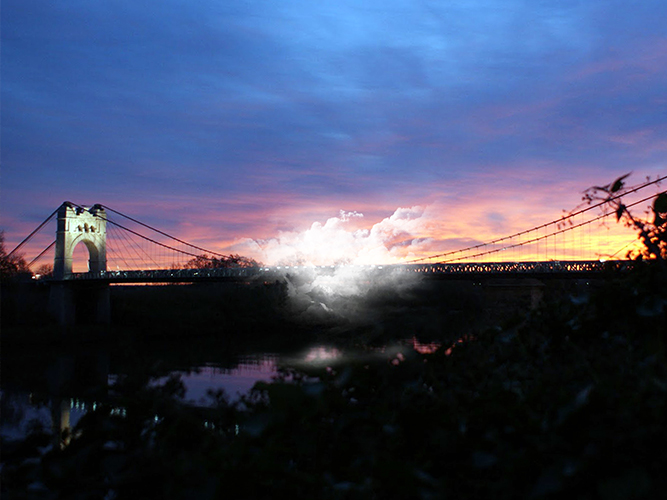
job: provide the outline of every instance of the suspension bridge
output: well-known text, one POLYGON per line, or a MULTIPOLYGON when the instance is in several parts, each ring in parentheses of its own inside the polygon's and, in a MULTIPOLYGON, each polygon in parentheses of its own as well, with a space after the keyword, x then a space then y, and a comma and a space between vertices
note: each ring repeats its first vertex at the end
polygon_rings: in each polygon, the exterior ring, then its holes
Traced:
MULTIPOLYGON (((10 252, 9 256, 16 255, 32 241, 45 232, 53 234, 52 221, 57 220, 56 236, 27 263, 37 279, 43 274, 50 281, 86 280, 119 283, 182 282, 208 280, 242 279, 315 267, 287 265, 266 267, 249 259, 236 258, 183 240, 110 207, 99 204, 88 207, 66 201, 10 252), (87 264, 83 270, 74 253, 81 242, 88 252, 87 264)), ((617 226, 617 215, 600 201, 543 224, 494 240, 423 257, 408 259, 399 264, 358 267, 447 276, 478 274, 516 274, 583 273, 596 272, 611 266, 624 267, 628 264, 621 256, 638 239, 633 231, 626 230, 626 241, 612 253, 609 244, 609 226, 617 226)), ((624 197, 644 191, 667 178, 663 176, 623 192, 624 197)), ((623 205, 629 208, 640 207, 656 196, 655 192, 623 205)), ((318 266, 323 272, 336 266, 318 266)))
MULTIPOLYGON (((272 281, 287 274, 308 271, 334 274, 341 266, 301 266, 287 265, 266 267, 251 260, 223 254, 183 240, 111 207, 99 204, 87 206, 66 201, 52 213, 32 232, 10 252, 9 256, 16 255, 30 243, 47 233, 53 234, 52 221, 56 221, 56 236, 27 263, 35 279, 49 282, 54 290, 61 290, 58 302, 67 304, 69 291, 74 283, 96 285, 102 289, 109 284, 158 283, 186 283, 206 281, 272 281), (77 246, 88 250, 87 266, 83 271, 75 256, 77 246)), ((608 208, 610 199, 592 203, 552 221, 490 241, 389 265, 355 266, 373 273, 406 273, 442 279, 475 279, 485 277, 529 277, 534 278, 557 277, 586 278, 611 268, 621 270, 631 267, 633 262, 618 256, 638 242, 636 233, 626 229, 626 241, 612 252, 608 236, 610 226, 617 227, 618 214, 608 208)), ((667 178, 664 176, 622 191, 624 207, 638 209, 656 196, 656 190, 651 188, 667 178)), ((102 298, 100 309, 107 309, 102 298)))

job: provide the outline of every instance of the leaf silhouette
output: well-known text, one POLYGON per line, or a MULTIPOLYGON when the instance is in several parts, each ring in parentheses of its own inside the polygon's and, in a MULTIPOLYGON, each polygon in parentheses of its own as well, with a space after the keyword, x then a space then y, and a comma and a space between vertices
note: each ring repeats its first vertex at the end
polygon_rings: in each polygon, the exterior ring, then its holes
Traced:
POLYGON ((667 223, 667 191, 659 194, 656 198, 654 202, 653 209, 655 218, 654 219, 654 226, 660 226, 667 223))
POLYGON ((612 186, 610 191, 613 193, 617 192, 624 187, 624 179, 628 177, 631 174, 629 173, 622 176, 615 180, 612 186))
POLYGON ((625 211, 625 206, 624 204, 620 204, 617 209, 616 211, 616 215, 617 221, 618 222, 622 216, 624 211, 625 211))
POLYGON ((655 200, 653 208, 656 213, 667 213, 667 192, 663 192, 658 195, 655 200))

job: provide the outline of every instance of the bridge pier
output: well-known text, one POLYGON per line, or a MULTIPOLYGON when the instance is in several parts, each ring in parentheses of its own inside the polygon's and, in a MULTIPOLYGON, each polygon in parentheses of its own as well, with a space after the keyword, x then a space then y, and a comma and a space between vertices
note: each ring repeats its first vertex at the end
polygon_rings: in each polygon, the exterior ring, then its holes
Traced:
POLYGON ((544 289, 545 285, 542 281, 536 280, 530 280, 530 282, 527 286, 529 287, 530 293, 530 306, 531 310, 537 309, 542 302, 544 295, 544 289))
POLYGON ((55 283, 51 285, 49 292, 49 311, 59 324, 63 326, 71 325, 75 323, 75 302, 73 296, 73 291, 72 286, 68 283, 55 283))
POLYGON ((110 324, 111 308, 110 290, 108 284, 63 282, 51 284, 49 299, 49 310, 60 326, 70 326, 76 324, 110 324))
POLYGON ((538 308, 544 298, 545 284, 540 280, 533 278, 512 278, 500 279, 496 278, 485 282, 479 283, 483 285, 485 302, 501 309, 515 309, 517 305, 522 306, 527 310, 534 310, 538 308))

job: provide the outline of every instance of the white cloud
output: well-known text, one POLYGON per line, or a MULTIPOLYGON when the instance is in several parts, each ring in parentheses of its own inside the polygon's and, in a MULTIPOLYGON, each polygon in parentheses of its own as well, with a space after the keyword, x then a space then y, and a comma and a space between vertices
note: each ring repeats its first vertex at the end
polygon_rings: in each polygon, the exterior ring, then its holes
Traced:
POLYGON ((428 243, 428 238, 423 238, 428 219, 422 206, 406 208, 398 208, 392 215, 373 225, 369 228, 359 227, 363 217, 362 213, 340 211, 339 215, 328 219, 325 223, 313 222, 309 228, 303 231, 283 231, 276 238, 260 241, 248 239, 237 242, 231 250, 253 257, 267 265, 324 265, 347 264, 386 264, 402 262, 412 257, 428 243))

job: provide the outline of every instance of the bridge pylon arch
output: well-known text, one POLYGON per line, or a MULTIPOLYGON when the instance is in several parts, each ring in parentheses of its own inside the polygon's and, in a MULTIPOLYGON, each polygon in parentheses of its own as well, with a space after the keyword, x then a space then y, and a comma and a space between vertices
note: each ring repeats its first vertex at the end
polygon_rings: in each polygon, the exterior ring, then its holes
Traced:
POLYGON ((76 280, 70 280, 73 270, 73 255, 75 247, 81 242, 87 247, 89 254, 89 272, 99 272, 107 270, 106 245, 106 212, 102 206, 97 204, 87 208, 65 201, 58 210, 58 215, 53 275, 54 281, 50 288, 49 306, 52 313, 61 325, 71 325, 80 321, 86 323, 110 323, 110 292, 108 283, 95 284, 80 286, 76 280))
POLYGON ((75 205, 70 202, 64 202, 60 207, 58 212, 56 242, 53 274, 55 279, 62 280, 67 279, 71 276, 73 267, 73 253, 76 246, 80 243, 86 244, 89 254, 89 271, 94 272, 106 271, 107 267, 106 250, 106 212, 102 206, 98 204, 88 207, 83 207, 75 205))

